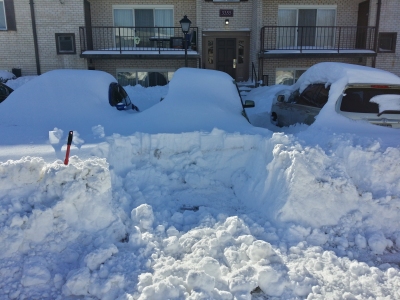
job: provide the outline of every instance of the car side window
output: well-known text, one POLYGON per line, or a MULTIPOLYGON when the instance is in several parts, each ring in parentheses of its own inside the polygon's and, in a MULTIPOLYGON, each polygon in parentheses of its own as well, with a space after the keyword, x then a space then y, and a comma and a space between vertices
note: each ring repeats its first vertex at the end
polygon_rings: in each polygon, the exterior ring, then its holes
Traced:
POLYGON ((109 102, 111 106, 115 106, 119 103, 125 103, 123 104, 128 105, 131 103, 130 99, 128 95, 122 86, 117 83, 114 82, 110 84, 109 91, 109 102))
POLYGON ((310 106, 314 107, 321 108, 325 105, 328 99, 330 86, 326 87, 325 86, 324 84, 312 84, 307 87, 301 94, 296 103, 302 105, 310 106))

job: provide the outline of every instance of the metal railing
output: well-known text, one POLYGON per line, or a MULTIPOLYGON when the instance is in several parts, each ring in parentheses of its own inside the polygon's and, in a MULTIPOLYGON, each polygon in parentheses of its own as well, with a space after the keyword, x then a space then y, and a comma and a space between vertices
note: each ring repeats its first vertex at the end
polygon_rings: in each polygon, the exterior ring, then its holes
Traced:
POLYGON ((259 85, 259 83, 257 77, 257 73, 255 67, 254 62, 252 62, 251 73, 251 80, 254 84, 254 87, 258 87, 259 85))
POLYGON ((339 26, 265 26, 261 28, 261 52, 276 50, 294 50, 302 52, 306 50, 331 50, 338 52, 345 50, 374 50, 375 27, 339 26))
MULTIPOLYGON (((160 53, 163 51, 182 51, 185 45, 184 40, 185 37, 182 31, 181 27, 127 27, 105 26, 93 26, 91 27, 79 27, 79 31, 81 52, 90 51, 117 51, 120 53, 127 51, 156 51, 160 53)), ((186 37, 188 50, 196 50, 198 43, 198 27, 192 27, 186 37)))

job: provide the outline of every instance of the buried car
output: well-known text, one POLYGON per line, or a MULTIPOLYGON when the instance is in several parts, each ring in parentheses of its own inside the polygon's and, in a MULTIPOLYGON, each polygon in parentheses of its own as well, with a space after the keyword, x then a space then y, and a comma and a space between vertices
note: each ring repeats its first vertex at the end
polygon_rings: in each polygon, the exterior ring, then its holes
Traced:
MULTIPOLYGON (((89 142, 109 134, 120 132, 120 122, 131 120, 133 114, 137 115, 135 108, 123 87, 119 85, 114 77, 106 72, 94 70, 79 70, 63 69, 49 71, 28 81, 16 89, 0 105, 0 130, 12 136, 16 143, 28 143, 35 137, 45 143, 49 138, 49 132, 57 128, 65 133, 71 130, 79 132, 80 139, 89 142), (107 126, 103 126, 105 119, 116 120, 112 122, 106 122, 107 126), (119 109, 125 109, 124 114, 119 109)), ((74 133, 74 141, 79 141, 78 135, 74 133)))
POLYGON ((396 128, 400 128, 400 78, 391 73, 384 71, 367 67, 341 63, 320 63, 310 68, 299 78, 298 82, 286 90, 279 92, 274 98, 271 109, 271 122, 278 126, 289 126, 297 123, 312 124, 317 116, 328 101, 333 101, 335 112, 353 120, 363 120, 372 124, 396 128), (331 90, 334 85, 334 91, 331 90))

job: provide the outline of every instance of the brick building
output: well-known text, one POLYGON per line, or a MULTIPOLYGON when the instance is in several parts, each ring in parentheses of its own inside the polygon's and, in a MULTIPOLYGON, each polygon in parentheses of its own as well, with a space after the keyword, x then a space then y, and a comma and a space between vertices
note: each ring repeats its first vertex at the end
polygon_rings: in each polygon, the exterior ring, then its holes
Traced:
POLYGON ((246 81, 251 78, 261 79, 268 85, 278 83, 291 84, 309 66, 322 61, 337 61, 378 67, 400 75, 400 39, 398 39, 400 16, 397 12, 400 0, 213 0, 4 0, 0 0, 0 69, 19 71, 24 75, 40 74, 53 69, 66 68, 103 70, 109 72, 124 84, 160 85, 168 82, 176 69, 185 66, 222 70, 228 73, 238 81, 246 81), (191 28, 186 36, 182 32, 180 22, 185 15, 191 20, 191 28))

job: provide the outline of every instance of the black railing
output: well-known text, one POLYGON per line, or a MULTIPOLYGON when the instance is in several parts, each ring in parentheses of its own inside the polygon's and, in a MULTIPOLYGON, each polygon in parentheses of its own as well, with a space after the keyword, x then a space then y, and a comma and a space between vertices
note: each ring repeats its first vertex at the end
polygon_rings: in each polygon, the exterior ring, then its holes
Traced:
MULTIPOLYGON (((184 50, 184 37, 181 27, 126 27, 104 26, 94 26, 90 27, 79 27, 81 52, 90 51, 117 51, 120 53, 127 51, 156 51, 160 53, 164 51, 180 51, 184 50)), ((198 27, 192 27, 186 37, 188 49, 197 51, 198 39, 198 27)))
POLYGON ((345 50, 374 50, 374 45, 375 27, 340 26, 264 26, 261 30, 261 52, 276 50, 296 50, 302 52, 306 50, 331 50, 338 52, 345 50))
POLYGON ((254 62, 252 62, 251 75, 251 80, 254 84, 254 87, 258 87, 259 85, 258 78, 257 80, 257 75, 255 67, 254 62))

